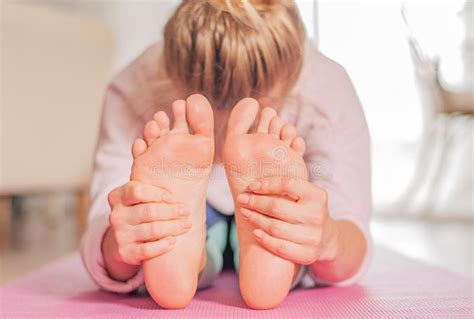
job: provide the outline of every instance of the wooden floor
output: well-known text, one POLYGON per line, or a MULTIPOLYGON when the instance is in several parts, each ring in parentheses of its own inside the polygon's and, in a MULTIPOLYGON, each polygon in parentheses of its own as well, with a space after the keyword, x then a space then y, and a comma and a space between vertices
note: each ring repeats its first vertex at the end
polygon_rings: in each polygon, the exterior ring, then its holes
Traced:
MULTIPOLYGON (((55 197, 44 198, 40 196, 33 196, 20 203, 14 200, 13 205, 14 212, 11 224, 10 243, 0 250, 0 285, 9 282, 57 258, 77 249, 80 237, 74 212, 75 208, 71 195, 61 194, 55 197)), ((451 270, 472 277, 474 247, 473 242, 474 224, 467 222, 452 222, 430 221, 418 219, 396 218, 380 218, 374 218, 372 225, 372 232, 376 245, 388 247, 401 253, 451 270)))
POLYGON ((11 281, 57 258, 75 250, 78 246, 80 236, 76 220, 74 195, 59 194, 54 196, 29 196, 23 201, 13 200, 12 207, 13 211, 11 222, 10 237, 6 246, 0 249, 0 284, 11 281))

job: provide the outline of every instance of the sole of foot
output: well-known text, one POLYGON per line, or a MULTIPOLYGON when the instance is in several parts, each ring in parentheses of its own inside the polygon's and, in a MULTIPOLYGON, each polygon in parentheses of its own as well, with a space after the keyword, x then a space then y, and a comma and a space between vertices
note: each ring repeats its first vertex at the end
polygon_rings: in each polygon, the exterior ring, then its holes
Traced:
POLYGON ((250 308, 259 309, 272 309, 282 302, 289 292, 295 272, 295 264, 271 253, 258 244, 253 233, 255 228, 244 218, 240 211, 241 207, 237 203, 237 197, 246 190, 249 184, 262 177, 279 176, 293 177, 307 179, 307 172, 303 157, 305 146, 304 140, 297 136, 296 129, 291 125, 284 122, 272 108, 265 108, 259 113, 259 105, 257 101, 248 97, 240 101, 234 108, 229 118, 228 129, 223 150, 223 159, 235 206, 235 214, 240 254, 240 262, 239 281, 241 294, 245 302, 250 308), (258 122, 255 132, 248 133, 254 125, 258 116, 258 122))
POLYGON ((183 203, 190 213, 189 217, 190 227, 189 231, 177 237, 174 248, 168 253, 143 262, 146 287, 152 297, 161 307, 173 309, 186 307, 191 301, 197 289, 198 275, 205 265, 205 240, 206 236, 205 219, 205 205, 207 185, 214 154, 213 117, 212 107, 204 96, 195 94, 186 99, 173 102, 174 125, 170 130, 170 121, 166 113, 161 111, 155 114, 153 119, 144 126, 143 133, 143 139, 137 139, 133 145, 132 152, 134 159, 131 176, 131 180, 135 180, 150 184, 168 190, 177 202, 183 203))

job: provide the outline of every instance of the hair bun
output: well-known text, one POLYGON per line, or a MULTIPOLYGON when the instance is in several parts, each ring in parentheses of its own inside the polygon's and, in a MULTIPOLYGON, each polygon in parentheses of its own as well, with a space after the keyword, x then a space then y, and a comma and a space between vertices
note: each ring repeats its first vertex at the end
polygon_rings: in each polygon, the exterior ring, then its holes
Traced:
MULTIPOLYGON (((247 0, 247 2, 255 7, 260 9, 260 7, 265 8, 265 7, 269 7, 280 4, 285 1, 271 0, 247 0)), ((240 0, 242 1, 234 1, 237 2, 245 2, 245 0, 240 0)))
POLYGON ((243 97, 263 98, 267 100, 278 101, 285 98, 290 92, 300 75, 304 59, 305 29, 294 1, 286 0, 183 0, 166 25, 164 32, 164 63, 166 72, 182 96, 197 92, 201 92, 210 100, 211 104, 219 109, 230 109, 243 97))
POLYGON ((237 20, 250 27, 261 31, 265 29, 265 23, 262 18, 263 13, 280 9, 294 9, 296 6, 294 0, 207 0, 208 5, 209 4, 217 10, 229 13, 237 20))
POLYGON ((270 9, 275 6, 290 6, 294 4, 294 1, 290 0, 207 0, 211 5, 217 9, 229 12, 237 9, 244 10, 248 10, 249 6, 253 7, 255 10, 262 11, 268 9, 270 9))

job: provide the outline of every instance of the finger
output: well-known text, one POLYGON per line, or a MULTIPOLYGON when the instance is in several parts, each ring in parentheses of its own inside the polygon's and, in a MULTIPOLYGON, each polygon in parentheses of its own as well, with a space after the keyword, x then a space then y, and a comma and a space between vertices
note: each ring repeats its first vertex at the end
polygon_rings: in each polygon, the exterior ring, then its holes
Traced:
POLYGON ((127 220, 130 225, 135 225, 157 221, 162 221, 173 220, 181 218, 189 215, 190 213, 188 209, 181 204, 150 203, 145 203, 132 206, 124 207, 124 214, 128 216, 127 220))
MULTIPOLYGON (((141 261, 160 256, 170 251, 174 246, 176 241, 176 237, 170 236, 157 241, 155 241, 130 245, 126 250, 126 254, 130 259, 134 261, 133 265, 134 264, 140 264, 141 261)), ((123 258, 126 262, 127 257, 123 258)))
POLYGON ((291 200, 279 197, 246 193, 238 195, 237 201, 241 206, 281 220, 291 223, 297 224, 303 222, 299 215, 294 213, 297 212, 302 211, 301 205, 291 200))
POLYGON ((250 184, 248 188, 251 191, 255 193, 262 194, 285 195, 296 200, 306 197, 310 197, 314 195, 318 187, 305 180, 296 178, 281 177, 277 176, 275 177, 270 177, 261 179, 250 184))
POLYGON ((273 237, 266 233, 260 229, 255 229, 253 233, 254 233, 256 240, 266 249, 272 253, 282 258, 293 262, 297 264, 306 265, 313 263, 317 259, 317 255, 315 251, 311 248, 285 240, 273 237))
POLYGON ((155 241, 169 236, 175 236, 180 235, 186 232, 191 228, 191 222, 187 219, 180 219, 182 220, 163 221, 159 221, 147 223, 131 226, 135 242, 155 241))
POLYGON ((144 183, 136 181, 132 181, 128 183, 113 190, 109 193, 108 200, 110 206, 112 207, 118 203, 128 206, 140 203, 155 202, 166 202, 170 203, 174 202, 174 198, 168 191, 158 187, 144 183))
POLYGON ((253 224, 256 228, 261 229, 273 237, 304 245, 318 246, 321 241, 321 231, 318 229, 314 229, 301 225, 297 225, 285 222, 278 219, 268 217, 257 212, 243 208, 241 211, 244 217, 253 224))

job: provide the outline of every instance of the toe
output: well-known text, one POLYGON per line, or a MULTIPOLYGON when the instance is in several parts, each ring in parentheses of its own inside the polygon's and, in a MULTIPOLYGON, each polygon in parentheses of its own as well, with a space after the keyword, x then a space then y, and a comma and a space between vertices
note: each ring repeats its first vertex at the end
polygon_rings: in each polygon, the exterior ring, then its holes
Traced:
POLYGON ((305 152, 306 147, 304 139, 300 137, 296 137, 292 142, 290 147, 298 154, 301 156, 303 156, 305 152))
POLYGON ((285 123, 280 117, 276 116, 277 117, 273 117, 273 118, 270 122, 269 128, 269 132, 270 134, 276 136, 279 140, 280 138, 282 129, 285 124, 285 123))
POLYGON ((154 116, 154 120, 157 122, 160 129, 160 136, 168 133, 169 132, 169 128, 170 122, 168 115, 163 111, 159 111, 161 112, 157 112, 154 116))
POLYGON ((142 139, 136 139, 132 146, 132 152, 133 158, 136 158, 145 152, 147 148, 147 146, 146 142, 142 139))
POLYGON ((277 115, 276 111, 273 108, 267 107, 262 110, 257 130, 257 132, 262 133, 268 133, 269 129, 270 121, 277 115))
POLYGON ((255 121, 258 112, 259 106, 258 102, 252 98, 245 98, 240 100, 233 109, 229 118, 228 125, 227 135, 246 134, 255 121))
POLYGON ((193 133, 203 135, 209 136, 213 136, 214 132, 214 126, 213 111, 211 106, 208 101, 203 95, 199 94, 195 94, 188 97, 186 101, 186 117, 188 124, 193 132, 193 133))
POLYGON ((143 134, 144 138, 148 145, 150 145, 155 139, 159 137, 160 131, 158 124, 155 120, 154 120, 147 122, 143 130, 143 134))
POLYGON ((187 133, 190 131, 189 130, 186 119, 186 102, 183 100, 178 100, 173 103, 172 107, 174 116, 174 121, 173 132, 178 133, 187 133))
POLYGON ((292 141, 296 138, 297 134, 295 127, 292 125, 287 123, 287 124, 284 125, 281 131, 281 135, 280 136, 281 140, 288 143, 288 147, 290 145, 292 141))

